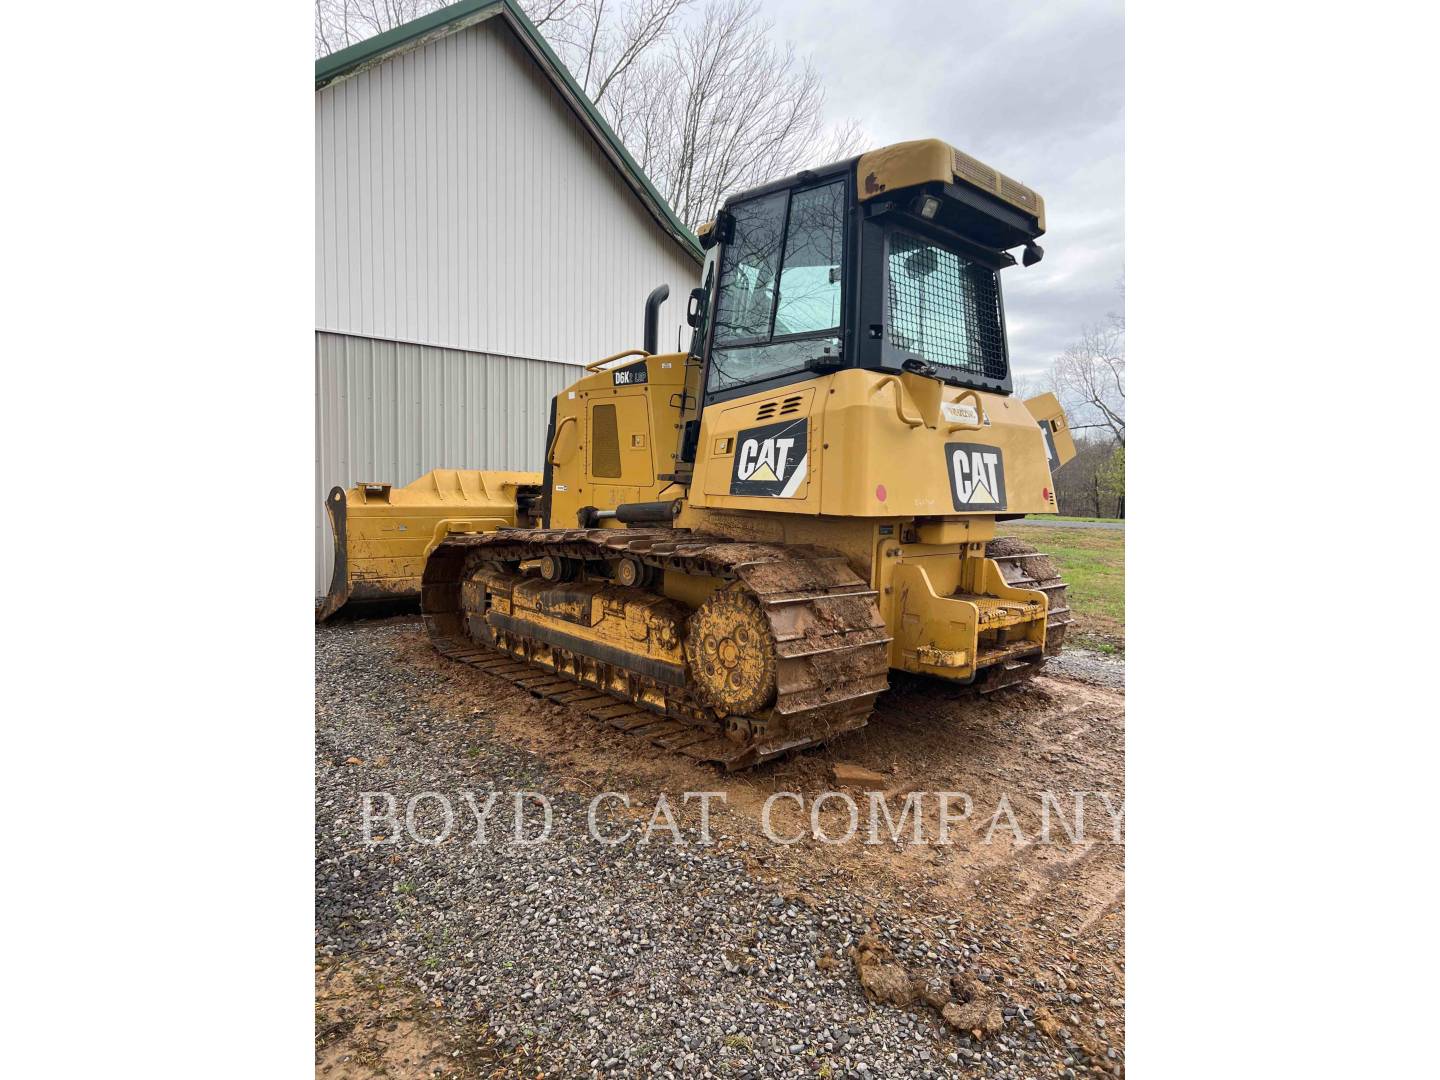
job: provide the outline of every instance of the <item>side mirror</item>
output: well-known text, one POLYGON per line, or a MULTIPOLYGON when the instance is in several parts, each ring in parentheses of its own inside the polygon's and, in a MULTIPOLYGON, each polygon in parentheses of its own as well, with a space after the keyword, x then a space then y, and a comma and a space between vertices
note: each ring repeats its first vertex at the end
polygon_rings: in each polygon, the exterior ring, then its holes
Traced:
POLYGON ((703 286, 692 289, 689 297, 687 311, 687 323, 693 328, 698 328, 702 323, 708 299, 708 292, 703 286))
POLYGON ((726 244, 732 243, 734 239, 736 222, 733 213, 721 210, 716 217, 715 229, 711 232, 715 242, 726 244))

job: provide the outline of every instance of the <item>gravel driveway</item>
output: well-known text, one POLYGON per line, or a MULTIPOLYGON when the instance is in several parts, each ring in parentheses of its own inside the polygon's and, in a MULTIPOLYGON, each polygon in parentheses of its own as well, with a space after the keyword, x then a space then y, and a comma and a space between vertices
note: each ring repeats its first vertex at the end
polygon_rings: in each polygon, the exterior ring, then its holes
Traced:
POLYGON ((1058 656, 1048 660, 1046 670, 1060 676, 1093 685, 1123 690, 1125 685, 1125 666, 1124 661, 1094 651, 1081 649, 1067 649, 1058 656))
POLYGON ((1123 530, 1125 526, 1124 520, 1108 521, 1083 521, 1061 520, 1041 515, 1027 517, 1016 524, 1026 526, 1034 526, 1064 528, 1095 529, 1123 530))
MULTIPOLYGON (((317 1074, 327 1076, 899 1077, 1121 1075, 1123 1044, 1116 1036, 1115 985, 1087 992, 1085 957, 1047 953, 1048 971, 1009 933, 992 930, 978 897, 975 912, 881 895, 846 867, 768 851, 741 814, 719 810, 703 847, 693 804, 677 815, 686 844, 677 847, 663 831, 649 843, 600 844, 586 830, 590 793, 625 779, 625 749, 597 764, 525 739, 612 739, 575 726, 592 723, 492 678, 415 661, 425 647, 416 618, 317 628, 316 804, 317 1074), (868 1000, 852 958, 859 943, 903 971, 940 973, 988 995, 1003 1022, 978 1038, 951 1025, 921 998, 900 1006, 868 1000), (406 798, 427 790, 447 795, 456 826, 446 843, 363 844, 362 792, 393 792, 402 822, 406 798), (553 807, 553 833, 532 847, 510 843, 513 791, 545 792, 553 807), (501 793, 482 845, 463 792, 483 800, 489 790, 501 793)), ((655 788, 640 784, 639 813, 610 802, 597 820, 610 833, 645 826, 655 788)), ((426 839, 442 834, 445 819, 438 798, 417 805, 416 833, 426 839)), ((710 773, 709 786, 742 792, 762 781, 710 773)), ((530 824, 538 828, 538 803, 522 796, 530 824)), ((1114 957, 1114 918, 1103 925, 1114 957)), ((823 768, 817 759, 784 768, 823 768)))

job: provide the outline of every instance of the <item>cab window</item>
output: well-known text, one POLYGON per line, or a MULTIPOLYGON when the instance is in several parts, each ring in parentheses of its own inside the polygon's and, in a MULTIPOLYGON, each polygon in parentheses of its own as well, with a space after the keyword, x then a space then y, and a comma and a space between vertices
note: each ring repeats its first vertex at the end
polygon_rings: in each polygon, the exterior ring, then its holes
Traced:
POLYGON ((961 378, 979 376, 989 379, 1003 379, 1008 372, 996 272, 940 245, 899 230, 889 236, 886 269, 889 344, 899 352, 937 364, 943 376, 961 378))
POLYGON ((791 203, 773 337, 838 329, 840 318, 840 280, 842 236, 843 184, 835 183, 793 195, 791 203))
POLYGON ((787 194, 782 192, 735 207, 734 239, 725 249, 722 263, 720 293, 717 306, 715 339, 717 343, 736 343, 768 339, 772 313, 786 208, 787 194))
POLYGON ((707 390, 723 390, 804 369, 811 359, 840 354, 841 274, 843 264, 844 182, 837 182, 794 193, 781 191, 731 207, 735 220, 734 239, 725 248, 721 266, 715 331, 707 390))

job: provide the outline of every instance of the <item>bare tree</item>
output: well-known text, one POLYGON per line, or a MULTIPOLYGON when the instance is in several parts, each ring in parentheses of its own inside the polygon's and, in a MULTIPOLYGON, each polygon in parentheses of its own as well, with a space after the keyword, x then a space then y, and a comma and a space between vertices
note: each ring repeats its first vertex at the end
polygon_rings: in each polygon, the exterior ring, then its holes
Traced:
POLYGON ((1106 430, 1120 447, 1125 445, 1125 333, 1123 316, 1112 316, 1106 324, 1085 328, 1079 340, 1054 361, 1050 375, 1054 389, 1069 413, 1073 432, 1094 429, 1106 430))
POLYGON ((1076 456, 1053 475, 1053 480, 1059 513, 1070 515, 1123 518, 1125 514, 1124 451, 1107 435, 1086 432, 1076 436, 1076 456))
POLYGON ((617 80, 623 80, 654 47, 668 39, 677 16, 692 0, 579 0, 521 0, 527 15, 553 46, 592 101, 600 106, 617 80))
POLYGON ((316 0, 315 17, 315 54, 323 56, 379 34, 445 6, 444 0, 316 0))
POLYGON ((693 228, 712 215, 726 195, 808 167, 824 164, 853 153, 861 137, 854 122, 831 128, 823 119, 824 90, 813 64, 798 57, 792 47, 772 43, 773 24, 761 18, 759 0, 708 0, 698 19, 692 20, 669 41, 666 48, 635 70, 611 117, 618 133, 682 219, 693 228))
MULTIPOLYGON (((524 9, 681 219, 692 229, 710 217, 727 195, 797 171, 850 156, 863 141, 855 122, 831 126, 823 118, 824 91, 816 69, 790 46, 773 43, 773 23, 762 18, 760 0, 708 0, 692 15, 686 13, 698 0, 520 0, 524 9)), ((439 8, 441 0, 316 0, 315 51, 322 56, 439 8)))

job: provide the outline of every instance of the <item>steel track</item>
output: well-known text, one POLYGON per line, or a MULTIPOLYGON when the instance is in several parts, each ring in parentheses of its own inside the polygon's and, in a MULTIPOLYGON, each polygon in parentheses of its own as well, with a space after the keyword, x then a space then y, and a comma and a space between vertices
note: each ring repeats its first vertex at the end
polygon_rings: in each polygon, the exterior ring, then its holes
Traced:
MULTIPOLYGON (((490 534, 450 536, 427 561, 422 587, 422 608, 428 634, 440 654, 508 680, 537 697, 578 709, 592 718, 692 758, 740 770, 865 726, 879 694, 888 688, 888 634, 872 591, 837 552, 817 547, 752 543, 674 529, 596 529, 540 530, 503 529, 490 534), (555 554, 594 563, 630 556, 653 568, 734 582, 754 596, 770 626, 776 654, 776 699, 762 716, 719 717, 682 688, 666 685, 627 668, 546 644, 516 628, 490 632, 490 641, 477 641, 470 635, 461 593, 463 582, 482 565, 530 560, 555 554)), ((986 555, 997 561, 1008 584, 1044 591, 1049 598, 1046 656, 1057 653, 1071 618, 1063 580, 1043 575, 1048 557, 1008 537, 986 555)), ((1044 655, 986 669, 973 687, 983 694, 1029 681, 1044 665, 1044 655)))
POLYGON ((422 586, 422 608, 429 636, 441 653, 511 679, 538 695, 585 707, 613 726, 642 735, 667 748, 732 769, 745 768, 796 749, 818 744, 865 725, 878 694, 888 688, 888 633, 875 602, 875 592, 851 570, 842 555, 823 548, 743 542, 672 529, 516 530, 450 537, 436 549, 427 563, 422 586), (586 651, 567 649, 526 633, 523 622, 489 630, 490 641, 476 641, 469 633, 461 586, 481 562, 512 563, 558 555, 593 564, 629 556, 652 568, 730 582, 752 595, 770 627, 776 662, 775 701, 760 715, 723 718, 699 702, 687 688, 671 686, 586 651))

